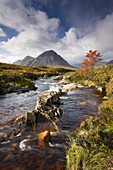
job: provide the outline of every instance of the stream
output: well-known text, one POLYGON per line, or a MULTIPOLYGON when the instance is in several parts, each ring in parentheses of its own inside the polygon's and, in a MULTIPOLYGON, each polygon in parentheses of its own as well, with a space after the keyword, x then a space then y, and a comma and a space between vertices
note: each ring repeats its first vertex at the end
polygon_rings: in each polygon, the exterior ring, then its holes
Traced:
MULTIPOLYGON (((58 126, 61 132, 51 132, 52 138, 51 142, 44 146, 39 146, 36 137, 38 133, 47 129, 48 130, 53 131, 51 125, 43 123, 37 125, 36 131, 34 131, 28 127, 24 126, 20 132, 16 135, 4 142, 0 142, 0 169, 7 170, 48 170, 65 170, 65 161, 66 151, 65 147, 69 145, 69 141, 67 135, 78 126, 81 121, 87 118, 91 115, 96 115, 98 106, 101 102, 101 98, 94 93, 93 89, 81 88, 76 88, 74 91, 68 92, 66 96, 61 96, 61 107, 63 111, 62 118, 58 122, 58 126)), ((31 91, 24 93, 16 94, 18 93, 13 93, 5 95, 0 96, 0 133, 10 132, 11 130, 15 128, 12 123, 12 120, 21 115, 23 115, 29 110, 33 110, 35 106, 38 97, 38 93, 44 91, 53 91, 63 87, 63 85, 58 82, 54 82, 53 77, 50 78, 37 80, 35 83, 38 88, 36 91, 31 91)))

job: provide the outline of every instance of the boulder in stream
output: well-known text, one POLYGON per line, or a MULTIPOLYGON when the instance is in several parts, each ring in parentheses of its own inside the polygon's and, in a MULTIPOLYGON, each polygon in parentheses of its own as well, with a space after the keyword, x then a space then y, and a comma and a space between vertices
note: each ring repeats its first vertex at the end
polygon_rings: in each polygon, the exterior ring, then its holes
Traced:
POLYGON ((35 108, 36 109, 32 111, 28 111, 25 115, 26 116, 21 116, 17 118, 16 117, 15 123, 20 125, 21 124, 26 123, 26 125, 32 127, 34 130, 35 128, 37 123, 42 122, 51 122, 57 131, 58 129, 58 128, 55 122, 55 120, 56 120, 62 116, 62 109, 60 107, 60 101, 59 94, 57 92, 51 91, 53 92, 40 92, 38 98, 37 103, 35 108))
POLYGON ((8 134, 0 132, 0 142, 2 142, 6 140, 8 136, 6 135, 8 134))
POLYGON ((74 83, 69 83, 71 84, 68 84, 63 87, 63 91, 66 92, 68 92, 73 90, 78 86, 74 83))
POLYGON ((56 92, 42 92, 39 94, 39 98, 36 105, 35 110, 36 122, 41 120, 40 119, 42 116, 42 118, 45 117, 48 122, 48 120, 51 121, 51 119, 54 120, 62 116, 62 109, 60 107, 60 101, 59 94, 56 92))
POLYGON ((60 102, 60 99, 58 93, 54 91, 50 92, 40 92, 38 98, 37 105, 36 103, 35 111, 37 108, 41 108, 43 106, 49 106, 53 104, 58 104, 59 106, 60 102))
POLYGON ((22 124, 26 122, 26 117, 24 116, 20 116, 16 118, 14 122, 18 124, 22 124))
POLYGON ((35 118, 36 120, 34 112, 30 111, 29 110, 26 114, 26 124, 29 126, 35 127, 35 118))
POLYGON ((51 137, 50 133, 47 129, 46 131, 39 133, 37 137, 38 137, 38 145, 42 146, 46 146, 44 145, 48 144, 49 140, 50 142, 51 137))

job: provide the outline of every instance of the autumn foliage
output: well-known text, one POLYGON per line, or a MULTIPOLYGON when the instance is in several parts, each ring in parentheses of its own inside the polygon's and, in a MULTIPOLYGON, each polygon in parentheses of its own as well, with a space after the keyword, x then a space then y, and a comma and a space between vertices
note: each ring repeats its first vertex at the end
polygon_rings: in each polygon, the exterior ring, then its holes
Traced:
POLYGON ((97 62, 102 60, 102 56, 99 52, 98 54, 96 50, 95 51, 89 50, 89 51, 86 55, 84 61, 83 60, 82 65, 81 74, 85 74, 88 69, 90 68, 94 69, 93 68, 97 62))

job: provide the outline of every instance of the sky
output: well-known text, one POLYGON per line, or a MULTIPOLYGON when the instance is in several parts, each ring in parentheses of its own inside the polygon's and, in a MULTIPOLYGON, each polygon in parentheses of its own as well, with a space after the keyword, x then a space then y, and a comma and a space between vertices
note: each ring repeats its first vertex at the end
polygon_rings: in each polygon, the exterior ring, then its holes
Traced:
POLYGON ((36 57, 45 51, 50 50, 54 50, 72 65, 79 63, 84 60, 85 54, 90 50, 96 50, 101 53, 104 60, 107 61, 113 59, 113 0, 0 0, 0 62, 12 63, 18 59, 22 59, 26 56, 29 55, 33 57, 36 57))

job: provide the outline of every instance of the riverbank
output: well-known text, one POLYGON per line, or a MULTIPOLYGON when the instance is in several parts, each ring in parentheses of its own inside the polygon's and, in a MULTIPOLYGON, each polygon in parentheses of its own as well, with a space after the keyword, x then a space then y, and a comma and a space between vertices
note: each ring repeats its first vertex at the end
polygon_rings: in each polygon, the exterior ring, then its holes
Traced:
POLYGON ((104 96, 102 103, 99 105, 98 110, 98 115, 95 117, 90 117, 81 123, 79 128, 71 133, 70 136, 71 145, 68 149, 67 154, 67 170, 101 170, 105 169, 108 170, 112 169, 113 165, 113 133, 113 65, 111 65, 107 66, 95 67, 93 73, 89 70, 86 75, 81 75, 79 70, 69 74, 67 72, 68 80, 71 82, 76 82, 77 84, 81 84, 82 86, 93 87, 98 94, 102 94, 103 98, 104 96))
POLYGON ((36 87, 34 82, 32 81, 39 79, 40 77, 44 77, 46 78, 52 76, 61 75, 59 74, 64 74, 69 71, 74 70, 70 68, 62 68, 58 67, 50 68, 52 67, 34 66, 21 66, 17 65, 9 64, 0 63, 0 95, 10 93, 16 92, 19 93, 24 93, 29 91, 30 90, 36 90, 36 87))

